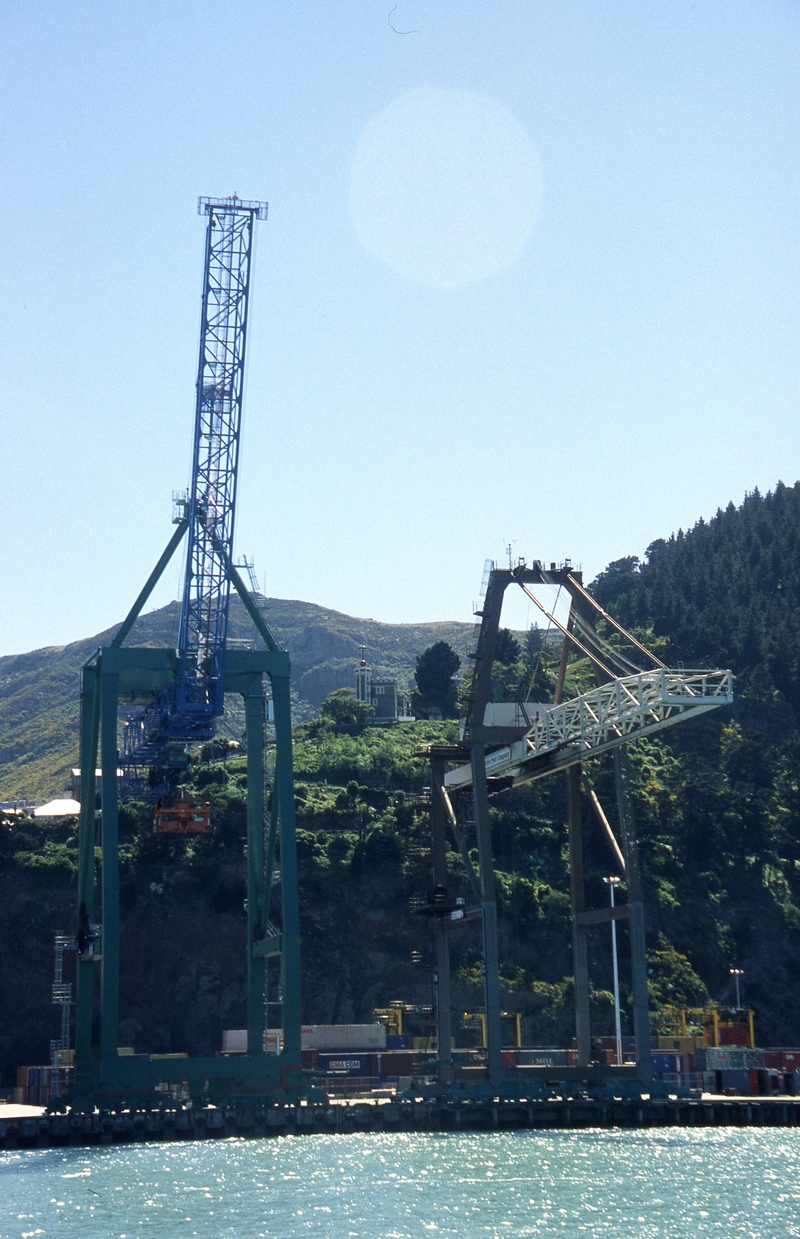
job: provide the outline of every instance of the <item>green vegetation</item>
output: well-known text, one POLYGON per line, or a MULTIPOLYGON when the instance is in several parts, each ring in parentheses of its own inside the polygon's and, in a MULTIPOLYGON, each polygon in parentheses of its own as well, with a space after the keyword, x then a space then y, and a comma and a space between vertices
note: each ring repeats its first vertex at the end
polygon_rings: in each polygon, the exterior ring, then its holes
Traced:
MULTIPOLYGON (((754 1008, 761 1043, 800 1043, 800 998, 795 981, 800 946, 800 674, 795 631, 800 613, 800 486, 748 497, 742 507, 650 548, 643 563, 630 558, 611 565, 592 586, 600 602, 668 661, 733 667, 737 703, 630 746, 635 810, 646 896, 652 1007, 732 1001, 731 967, 742 968, 742 1000, 754 1008)), ((409 911, 431 888, 425 744, 454 740, 458 722, 429 719, 382 729, 353 714, 354 695, 334 692, 296 732, 295 767, 303 942, 303 1019, 318 1022, 362 1020, 394 998, 429 1003, 434 950, 429 920, 409 911)), ((215 742, 191 764, 189 782, 192 798, 212 803, 213 834, 186 839, 152 835, 148 809, 131 807, 123 812, 123 1040, 153 1050, 214 1051, 224 1027, 240 1026, 244 1009, 244 842, 246 758, 240 750, 215 742)), ((523 1012, 526 1040, 569 1044, 573 1031, 565 788, 559 775, 490 800, 497 870, 504 1009, 523 1012)), ((25 820, 0 828, 0 892, 6 912, 0 935, 0 1059, 10 1065, 44 1055, 57 1018, 49 1004, 53 931, 74 923, 75 823, 52 826, 25 820)), ((561 646, 535 629, 522 641, 504 634, 493 670, 493 698, 552 700, 561 646)), ((479 929, 474 922, 454 934, 455 1009, 473 1010, 482 1004, 479 929)), ((589 937, 595 1031, 612 1032, 610 930, 600 925, 589 937)), ((614 857, 586 808, 587 884, 590 907, 609 899, 602 878, 615 871, 614 857)), ((613 818, 614 792, 610 760, 600 759, 589 768, 599 798, 613 818)), ((574 658, 567 665, 566 697, 581 691, 593 682, 587 659, 574 658)), ((451 893, 472 900, 461 858, 454 848, 449 857, 451 893)), ((629 1019, 625 928, 620 929, 623 999, 629 1019)))
MULTIPOLYGON (((116 629, 112 629, 66 647, 52 647, 22 655, 0 657, 0 799, 23 797, 42 803, 63 794, 71 766, 78 765, 78 718, 80 666, 102 645, 108 644, 116 629)), ((443 640, 462 650, 472 631, 472 625, 453 622, 393 625, 351 617, 310 603, 267 598, 260 600, 261 609, 276 638, 290 653, 292 664, 292 709, 295 723, 310 721, 323 700, 334 690, 352 686, 362 647, 375 673, 396 677, 402 690, 410 686, 417 656, 431 644, 443 640)), ((179 605, 174 603, 140 617, 125 643, 132 646, 174 646, 177 639, 179 605)), ((234 642, 257 645, 250 620, 238 598, 232 598, 229 633, 234 642)), ((239 741, 244 724, 240 697, 226 699, 226 715, 220 730, 221 737, 239 741)))
POLYGON ((455 712, 456 688, 454 678, 461 665, 461 660, 448 642, 441 640, 424 650, 416 660, 415 677, 417 688, 412 695, 412 709, 417 716, 434 718, 451 716, 455 712))

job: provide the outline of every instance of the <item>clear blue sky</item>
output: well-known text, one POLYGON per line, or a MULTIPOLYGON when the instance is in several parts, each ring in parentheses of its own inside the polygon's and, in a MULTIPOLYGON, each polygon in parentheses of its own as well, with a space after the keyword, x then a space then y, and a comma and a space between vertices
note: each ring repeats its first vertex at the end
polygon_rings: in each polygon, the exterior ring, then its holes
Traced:
MULTIPOLYGON (((391 622, 470 617, 484 562, 513 540, 515 554, 581 563, 588 576, 755 489, 797 480, 800 270, 800 9, 796 3, 542 0, 345 0, 297 3, 7 0, 0 13, 4 71, 0 161, 5 219, 0 264, 3 567, 0 654, 73 641, 121 619, 171 533, 171 493, 189 480, 204 222, 194 213, 199 194, 268 199, 271 218, 258 228, 236 550, 253 556, 268 591, 391 622)), ((154 602, 177 596, 180 568, 175 562, 154 602)))

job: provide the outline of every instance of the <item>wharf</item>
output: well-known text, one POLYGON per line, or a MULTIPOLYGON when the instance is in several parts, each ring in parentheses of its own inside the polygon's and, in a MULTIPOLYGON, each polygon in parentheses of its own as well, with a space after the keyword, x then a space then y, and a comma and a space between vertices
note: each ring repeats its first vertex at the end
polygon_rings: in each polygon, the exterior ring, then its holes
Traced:
POLYGON ((800 1097, 703 1096, 699 1099, 634 1097, 605 1099, 587 1097, 494 1099, 486 1100, 405 1098, 395 1099, 337 1099, 325 1104, 250 1105, 92 1113, 51 1113, 32 1107, 0 1107, 0 1148, 71 1146, 152 1141, 360 1132, 434 1131, 559 1130, 599 1128, 652 1129, 671 1127, 800 1127, 800 1097))

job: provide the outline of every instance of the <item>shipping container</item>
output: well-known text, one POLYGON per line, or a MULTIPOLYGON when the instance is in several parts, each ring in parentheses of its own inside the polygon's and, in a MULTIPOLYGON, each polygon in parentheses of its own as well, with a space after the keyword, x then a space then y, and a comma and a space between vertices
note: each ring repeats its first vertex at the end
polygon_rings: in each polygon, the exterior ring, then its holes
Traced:
POLYGON ((721 1080, 720 1080, 722 1091, 733 1089, 737 1095, 750 1095, 750 1071, 746 1069, 722 1069, 720 1072, 721 1080))
MULTIPOLYGON (((616 1038, 612 1036, 599 1036, 592 1038, 592 1046, 593 1052, 597 1054, 601 1050, 616 1050, 616 1038)), ((621 1039, 623 1053, 635 1053, 635 1039, 631 1036, 626 1036, 621 1039)), ((650 1037, 650 1048, 656 1052, 660 1047, 660 1038, 650 1037)), ((675 1048, 671 1044, 666 1048, 675 1048)))
POLYGON ((317 1049, 321 1051, 348 1050, 362 1051, 381 1050, 386 1049, 386 1025, 379 1023, 370 1024, 310 1025, 301 1027, 301 1048, 306 1049, 317 1049))
POLYGON ((74 1071, 74 1067, 56 1067, 49 1065, 25 1066, 17 1068, 17 1084, 14 1095, 20 1098, 20 1103, 35 1106, 46 1106, 52 1101, 64 1094, 72 1081, 74 1071))
POLYGON ((410 1049, 410 1037, 406 1034, 392 1034, 386 1033, 385 1045, 386 1051, 393 1050, 406 1050, 410 1049))
POLYGON ((518 1065, 553 1067, 562 1067, 567 1065, 567 1051, 562 1049, 519 1049, 518 1054, 518 1065))
POLYGON ((750 1095, 755 1096, 763 1092, 762 1081, 763 1072, 758 1069, 750 1069, 748 1072, 749 1084, 748 1091, 750 1095))
POLYGON ((786 1092, 786 1077, 782 1071, 768 1071, 764 1073, 767 1079, 767 1093, 772 1097, 786 1092))
POLYGON ((377 1071, 372 1070, 372 1060, 375 1056, 368 1054, 355 1054, 346 1052, 332 1053, 321 1053, 319 1055, 319 1069, 323 1072, 349 1076, 367 1076, 378 1075, 377 1071))
POLYGON ((720 1046, 750 1047, 750 1031, 748 1025, 735 1025, 730 1027, 720 1026, 718 1030, 718 1034, 720 1046))
POLYGON ((421 1059, 419 1053, 412 1051, 399 1050, 382 1052, 370 1056, 375 1062, 375 1073, 381 1077, 394 1076, 418 1076, 421 1071, 421 1059))
POLYGON ((800 1050, 781 1050, 781 1068, 784 1072, 788 1073, 800 1068, 800 1050))
POLYGON ((700 1073, 702 1080, 702 1088, 705 1093, 716 1094, 720 1093, 721 1087, 719 1077, 719 1073, 715 1071, 704 1071, 700 1073))
POLYGON ((516 1066, 519 1060, 518 1056, 519 1052, 515 1049, 501 1049, 501 1065, 505 1067, 516 1066))
POLYGON ((652 1071, 657 1074, 668 1073, 675 1073, 683 1071, 683 1056, 678 1053, 663 1052, 651 1053, 651 1059, 652 1071))
POLYGON ((224 1029, 222 1036, 222 1050, 223 1054, 245 1054, 247 1051, 247 1029, 224 1029))
POLYGON ((751 1049, 727 1047, 707 1047, 695 1052, 695 1065, 698 1070, 720 1071, 729 1070, 747 1070, 761 1068, 764 1064, 763 1059, 764 1051, 757 1049, 751 1049))
POLYGON ((657 1039, 657 1051, 677 1051, 685 1055, 693 1054, 695 1050, 704 1047, 704 1042, 702 1037, 697 1038, 688 1036, 670 1037, 659 1036, 657 1039))

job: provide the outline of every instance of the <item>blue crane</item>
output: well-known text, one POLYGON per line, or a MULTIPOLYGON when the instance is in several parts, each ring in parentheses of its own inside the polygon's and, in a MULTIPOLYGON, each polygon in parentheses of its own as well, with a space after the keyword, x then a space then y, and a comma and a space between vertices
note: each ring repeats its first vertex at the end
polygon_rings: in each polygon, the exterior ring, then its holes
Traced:
MULTIPOLYGON (((175 770, 188 763, 188 745, 212 736, 228 692, 243 700, 246 747, 246 919, 247 1052, 236 1064, 235 1099, 263 1105, 265 1094, 278 1101, 304 1090, 300 1051, 299 909, 294 805, 289 654, 276 641, 232 559, 248 308, 255 222, 266 217, 266 204, 233 198, 200 200, 200 213, 208 216, 191 488, 179 498, 173 535, 118 631, 82 666, 80 720, 81 808, 79 836, 74 1106, 92 1112, 95 1106, 162 1105, 164 1084, 174 1079, 160 1060, 118 1055, 120 1020, 119 772, 122 765, 126 791, 141 798, 161 796, 175 770), (177 648, 125 647, 126 639, 177 547, 189 535, 177 648), (261 640, 261 648, 226 651, 229 602, 233 585, 261 640), (265 1033, 267 994, 278 992, 284 1038, 280 1053, 268 1054, 265 1033), (275 754, 268 809, 265 794, 265 679, 269 679, 273 711, 275 754), (120 699, 150 702, 125 726, 122 748, 118 747, 120 699), (101 757, 100 816, 93 777, 101 757), (99 980, 99 1022, 94 1018, 99 980)), ((180 1059, 178 1088, 188 1088, 196 1107, 229 1104, 234 1083, 226 1059, 203 1055, 180 1059)), ((208 814, 193 812, 187 799, 179 794, 173 807, 157 809, 153 830, 182 834, 208 831, 208 814)))
MULTIPOLYGON (((186 764, 185 744, 211 738, 223 709, 226 648, 249 299, 255 220, 267 218, 266 203, 240 200, 235 196, 228 198, 200 198, 198 211, 208 217, 206 240, 201 330, 197 384, 191 488, 177 500, 176 519, 180 534, 189 531, 179 630, 179 670, 172 684, 125 726, 120 762, 128 774, 150 768, 150 792, 163 791, 163 777, 157 773, 186 764)), ((142 794, 144 782, 141 777, 127 780, 142 794)))

